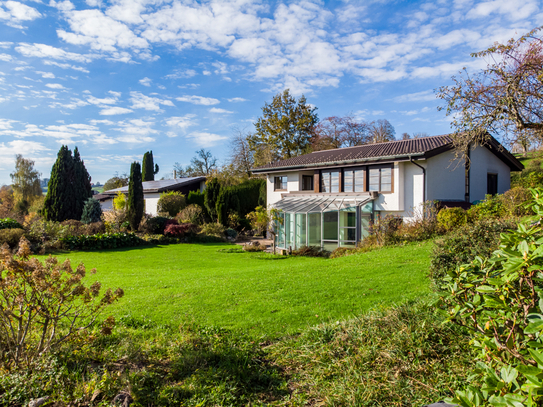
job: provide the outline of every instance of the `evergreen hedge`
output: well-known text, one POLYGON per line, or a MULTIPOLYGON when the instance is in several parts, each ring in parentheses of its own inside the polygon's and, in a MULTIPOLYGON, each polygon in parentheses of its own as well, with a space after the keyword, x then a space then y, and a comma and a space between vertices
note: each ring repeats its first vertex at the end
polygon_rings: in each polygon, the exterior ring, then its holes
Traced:
POLYGON ((128 208, 127 214, 131 229, 134 231, 138 230, 139 225, 143 216, 144 208, 144 196, 142 182, 141 166, 138 162, 134 162, 131 166, 130 174, 128 198, 127 202, 128 208))
POLYGON ((265 180, 261 179, 250 179, 240 184, 221 189, 216 205, 216 209, 219 222, 226 226, 228 222, 228 216, 230 213, 234 213, 238 214, 240 218, 245 219, 246 215, 254 210, 258 206, 261 199, 261 191, 262 185, 265 185, 265 180))

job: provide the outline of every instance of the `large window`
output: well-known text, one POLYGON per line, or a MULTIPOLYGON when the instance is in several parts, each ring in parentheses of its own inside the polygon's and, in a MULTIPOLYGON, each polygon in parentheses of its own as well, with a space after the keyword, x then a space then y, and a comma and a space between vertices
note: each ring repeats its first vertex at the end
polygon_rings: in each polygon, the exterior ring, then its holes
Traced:
POLYGON ((392 192, 392 168, 388 167, 384 167, 382 168, 369 168, 369 186, 368 190, 371 191, 388 192, 392 192))
POLYGON ((339 192, 339 171, 333 171, 329 172, 321 172, 321 192, 326 192, 335 193, 339 192))
POLYGON ((287 176, 275 176, 274 179, 274 190, 277 191, 282 190, 286 191, 287 189, 287 176))
POLYGON ((364 170, 344 170, 344 192, 364 192, 364 170))

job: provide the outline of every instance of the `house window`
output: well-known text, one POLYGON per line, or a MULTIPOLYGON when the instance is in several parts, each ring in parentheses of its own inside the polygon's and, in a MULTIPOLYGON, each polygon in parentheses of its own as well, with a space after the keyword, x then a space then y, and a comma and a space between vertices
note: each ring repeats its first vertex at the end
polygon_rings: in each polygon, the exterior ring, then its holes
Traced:
POLYGON ((313 176, 311 175, 303 175, 302 178, 302 191, 312 191, 314 188, 313 180, 313 176))
POLYGON ((321 192, 325 192, 338 193, 339 191, 339 171, 332 171, 328 172, 322 172, 321 177, 321 192))
POLYGON ((274 190, 276 191, 287 190, 287 176, 275 176, 274 179, 274 190))
POLYGON ((496 195, 498 192, 498 174, 488 173, 487 176, 487 194, 492 195, 496 195))
POLYGON ((344 192, 364 192, 364 170, 344 170, 344 192))
POLYGON ((384 167, 382 168, 369 168, 369 191, 392 192, 392 167, 384 167))

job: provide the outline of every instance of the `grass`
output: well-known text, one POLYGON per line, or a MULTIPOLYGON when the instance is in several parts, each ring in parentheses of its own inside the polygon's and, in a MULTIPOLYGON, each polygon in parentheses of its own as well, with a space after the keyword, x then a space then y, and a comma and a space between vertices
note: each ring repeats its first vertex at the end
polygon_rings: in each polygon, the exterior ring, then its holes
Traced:
POLYGON ((224 244, 186 244, 95 252, 73 252, 68 255, 58 255, 59 260, 69 257, 74 265, 83 262, 89 270, 96 267, 98 273, 88 278, 100 281, 103 287, 122 287, 126 296, 106 312, 120 320, 130 321, 138 326, 144 324, 176 326, 193 323, 202 326, 214 326, 247 332, 255 336, 277 337, 298 332, 318 323, 348 318, 374 308, 424 296, 430 291, 426 275, 429 265, 430 241, 402 247, 392 247, 357 255, 334 259, 274 256, 269 254, 232 251, 232 246, 224 244))

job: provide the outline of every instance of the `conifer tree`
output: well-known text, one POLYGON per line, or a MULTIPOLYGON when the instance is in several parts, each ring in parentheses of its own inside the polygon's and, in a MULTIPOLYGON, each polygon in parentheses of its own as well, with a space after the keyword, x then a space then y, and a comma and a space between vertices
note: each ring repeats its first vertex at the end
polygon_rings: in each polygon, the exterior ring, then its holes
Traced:
POLYGON ((159 171, 159 166, 156 164, 154 164, 153 154, 152 151, 144 153, 142 164, 142 181, 153 181, 155 176, 159 171))
POLYGON ((144 208, 144 196, 142 182, 141 166, 138 162, 134 162, 131 166, 130 174, 128 198, 128 210, 127 214, 131 229, 136 232, 143 216, 144 208))
POLYGON ((91 196, 90 177, 82 161, 76 147, 75 154, 75 159, 67 146, 62 146, 58 153, 56 162, 53 166, 51 174, 47 193, 42 211, 42 214, 46 220, 51 220, 60 222, 69 219, 81 219, 84 203, 91 196))

